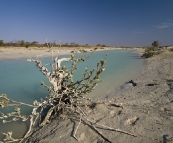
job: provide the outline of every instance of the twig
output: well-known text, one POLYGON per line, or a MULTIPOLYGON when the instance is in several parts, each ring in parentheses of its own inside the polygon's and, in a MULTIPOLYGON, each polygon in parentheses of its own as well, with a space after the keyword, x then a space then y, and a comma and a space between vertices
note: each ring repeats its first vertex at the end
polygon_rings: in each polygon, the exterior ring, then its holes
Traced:
POLYGON ((98 131, 94 125, 91 125, 91 126, 102 138, 106 141, 110 143, 113 143, 108 139, 103 135, 103 134, 98 131))
POLYGON ((77 126, 75 131, 74 132, 73 137, 77 140, 78 140, 76 136, 76 133, 81 122, 81 118, 80 116, 80 120, 77 126))
POLYGON ((30 126, 28 131, 20 142, 21 143, 22 143, 22 141, 30 135, 32 130, 33 124, 33 120, 34 116, 32 115, 30 115, 30 126))

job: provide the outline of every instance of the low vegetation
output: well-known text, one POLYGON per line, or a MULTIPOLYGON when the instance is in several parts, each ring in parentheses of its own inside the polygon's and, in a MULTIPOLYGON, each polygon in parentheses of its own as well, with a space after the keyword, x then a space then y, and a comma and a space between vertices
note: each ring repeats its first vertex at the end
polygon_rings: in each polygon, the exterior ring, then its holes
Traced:
MULTIPOLYGON (((2 41, 4 40, 0 40, 0 47, 24 47, 26 48, 31 47, 39 47, 37 48, 47 47, 47 43, 48 42, 42 43, 40 43, 36 41, 30 42, 22 40, 18 40, 7 42, 2 41)), ((55 40, 54 42, 49 42, 48 44, 53 45, 55 46, 53 47, 69 47, 67 48, 74 47, 85 47, 89 48, 90 47, 94 47, 88 44, 83 45, 75 43, 76 42, 67 43, 69 42, 63 43, 62 42, 59 44, 57 44, 55 40)), ((98 44, 95 46, 100 47, 108 47, 107 45, 103 44, 98 44)))
POLYGON ((173 52, 173 48, 172 48, 169 50, 173 52))
POLYGON ((154 41, 152 44, 152 47, 145 48, 145 51, 144 54, 140 57, 149 58, 157 54, 159 54, 160 49, 159 44, 159 42, 158 41, 154 41))

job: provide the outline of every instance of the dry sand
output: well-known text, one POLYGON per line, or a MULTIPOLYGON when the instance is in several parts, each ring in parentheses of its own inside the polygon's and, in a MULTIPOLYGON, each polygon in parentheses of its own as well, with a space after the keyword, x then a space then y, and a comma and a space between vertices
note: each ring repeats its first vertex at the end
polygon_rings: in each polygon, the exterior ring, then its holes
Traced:
MULTIPOLYGON (((2 48, 1 46, 0 51, 0 60, 8 59, 12 59, 27 58, 36 58, 36 56, 40 56, 45 57, 51 56, 51 54, 52 53, 48 52, 49 51, 48 48, 37 48, 31 47, 33 48, 16 47, 8 48, 10 47, 6 48, 2 48)), ((63 55, 61 54, 69 54, 71 50, 61 49, 59 53, 59 54, 63 55)), ((53 54, 57 54, 57 50, 55 49, 52 50, 56 53, 53 54)))
MULTIPOLYGON (((109 126, 116 129, 118 128, 133 134, 137 135, 137 137, 132 136, 114 131, 99 129, 99 130, 103 135, 114 143, 150 143, 161 142, 166 143, 173 142, 173 52, 166 51, 158 55, 153 57, 147 60, 147 65, 146 69, 140 72, 133 81, 137 83, 137 86, 132 86, 132 84, 128 83, 125 84, 118 89, 105 96, 94 100, 101 100, 106 101, 105 104, 98 104, 92 108, 87 107, 86 111, 88 118, 93 119, 99 123, 109 126), (122 102, 123 108, 114 106, 122 102)), ((61 116, 61 119, 58 118, 49 124, 41 128, 36 130, 25 142, 31 143, 35 142, 44 143, 77 143, 75 142, 84 143, 105 143, 104 139, 86 124, 80 124, 79 128, 76 135, 78 141, 72 137, 72 134, 78 124, 79 120, 74 117, 69 117, 61 116)))
MULTIPOLYGON (((51 56, 51 52, 48 51, 50 50, 46 47, 39 48, 37 47, 26 48, 24 47, 0 47, 0 60, 11 59, 29 58, 36 58, 36 56, 46 57, 50 57, 51 56)), ((54 56, 59 55, 65 55, 70 54, 70 52, 76 49, 75 47, 67 48, 64 47, 60 48, 56 47, 58 48, 52 48, 53 54, 54 56)), ((88 48, 78 47, 77 50, 82 49, 83 49, 89 52, 90 51, 94 48, 88 48)), ((103 48, 105 49, 99 49, 96 51, 106 50, 110 50, 115 48, 107 47, 103 48)))

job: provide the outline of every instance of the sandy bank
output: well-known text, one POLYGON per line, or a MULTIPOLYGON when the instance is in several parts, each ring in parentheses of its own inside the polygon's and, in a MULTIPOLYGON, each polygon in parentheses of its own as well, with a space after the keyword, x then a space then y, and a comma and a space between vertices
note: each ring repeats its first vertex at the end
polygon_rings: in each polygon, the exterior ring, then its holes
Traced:
MULTIPOLYGON (((173 52, 166 51, 158 55, 147 60, 148 63, 146 69, 141 72, 134 80, 137 84, 137 86, 133 86, 129 82, 122 86, 117 90, 110 93, 110 94, 101 98, 105 101, 105 104, 97 104, 94 108, 85 107, 87 108, 86 112, 89 118, 94 120, 98 123, 109 126, 113 128, 117 128, 134 134, 138 136, 136 137, 114 131, 99 129, 99 130, 103 135, 114 143, 127 143, 125 142, 134 143, 149 143, 162 142, 164 143, 173 141, 173 123, 172 125, 173 117, 173 52), (123 108, 114 106, 121 103, 123 106, 123 108)), ((76 143, 77 141, 72 136, 72 134, 77 125, 79 120, 73 117, 62 116, 60 120, 58 118, 46 126, 42 128, 38 129, 33 134, 26 142, 55 143, 66 143, 64 142, 76 143)), ((78 142, 84 143, 101 143, 105 142, 104 139, 87 125, 84 123, 79 126, 76 136, 78 138, 78 142)))
MULTIPOLYGON (((17 47, 13 47, 9 48, 11 47, 6 48, 4 47, 0 47, 0 60, 11 59, 29 58, 36 58, 36 56, 47 57, 51 56, 51 52, 48 51, 50 50, 46 47, 42 48, 31 47, 33 48, 17 47)), ((52 50, 54 55, 66 55, 72 53, 70 52, 76 49, 75 47, 73 48, 66 48, 62 47, 62 48, 53 48, 52 50), (60 50, 58 52, 58 49, 60 50)), ((97 51, 108 50, 112 50, 115 48, 106 47, 103 49, 97 49, 97 51)), ((89 52, 90 51, 96 47, 92 47, 94 48, 77 48, 77 50, 83 49, 89 52)))

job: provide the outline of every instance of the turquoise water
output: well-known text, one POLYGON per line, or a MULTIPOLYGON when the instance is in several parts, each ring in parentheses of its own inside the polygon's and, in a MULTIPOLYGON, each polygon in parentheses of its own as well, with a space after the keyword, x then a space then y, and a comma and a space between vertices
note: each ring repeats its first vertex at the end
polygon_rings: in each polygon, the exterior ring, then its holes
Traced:
MULTIPOLYGON (((48 81, 42 73, 38 69, 33 62, 27 62, 26 59, 20 59, 16 60, 0 60, 0 94, 3 93, 7 94, 9 98, 19 101, 22 101, 26 103, 31 103, 35 100, 40 100, 38 99, 43 98, 48 94, 47 89, 43 88, 40 84, 41 81, 49 85, 48 81)), ((132 78, 143 68, 145 64, 144 60, 139 58, 138 55, 132 53, 128 50, 110 50, 108 53, 107 62, 105 68, 106 69, 101 76, 104 81, 97 86, 95 91, 88 96, 90 97, 98 97, 108 93, 132 78)), ((95 52, 92 57, 88 59, 83 63, 78 64, 78 70, 75 74, 75 79, 79 79, 82 77, 82 73, 88 65, 89 69, 93 69, 100 60, 105 58, 106 51, 102 51, 100 52, 95 52)), ((0 119, 0 132, 5 132, 13 130, 14 134, 14 137, 21 136, 25 131, 27 127, 27 123, 19 122, 14 122, 6 124, 2 124, 2 122, 0 119)), ((48 64, 52 60, 49 58, 40 58, 43 64, 48 64)), ((30 113, 31 109, 25 108, 22 111, 22 113, 26 114, 30 113)), ((63 63, 70 69, 71 63, 63 63)), ((77 54, 76 57, 81 57, 81 54, 77 54)), ((0 141, 2 137, 0 134, 0 141)), ((6 109, 7 112, 10 108, 6 109)), ((50 69, 50 67, 47 68, 50 69)))

